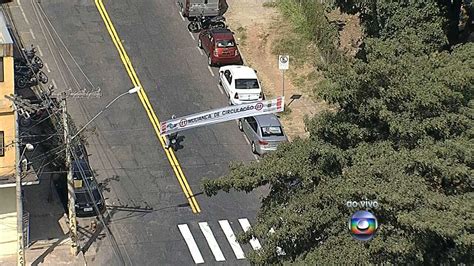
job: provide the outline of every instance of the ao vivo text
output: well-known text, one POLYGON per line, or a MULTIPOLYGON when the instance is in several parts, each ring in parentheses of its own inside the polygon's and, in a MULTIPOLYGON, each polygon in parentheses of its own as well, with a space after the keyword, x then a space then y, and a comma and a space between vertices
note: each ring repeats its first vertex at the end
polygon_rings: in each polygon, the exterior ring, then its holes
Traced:
POLYGON ((349 208, 377 208, 379 205, 377 201, 375 200, 360 200, 356 201, 352 200, 350 200, 346 202, 346 206, 349 208))

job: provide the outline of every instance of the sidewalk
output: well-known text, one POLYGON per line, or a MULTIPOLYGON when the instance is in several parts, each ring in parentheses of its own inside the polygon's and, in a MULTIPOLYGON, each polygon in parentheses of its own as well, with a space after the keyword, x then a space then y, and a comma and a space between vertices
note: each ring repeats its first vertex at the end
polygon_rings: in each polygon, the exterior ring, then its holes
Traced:
MULTIPOLYGON (((26 265, 86 265, 84 257, 82 253, 75 257, 72 256, 70 252, 70 247, 67 240, 65 241, 56 240, 56 242, 52 241, 47 241, 41 244, 37 243, 29 248, 26 252, 26 265)), ((12 256, 8 257, 0 258, 0 265, 5 266, 12 266, 17 265, 17 260, 16 256, 12 256)))
MULTIPOLYGON (((70 241, 68 235, 68 230, 63 207, 52 182, 50 174, 42 174, 40 177, 40 185, 24 186, 24 210, 30 214, 30 245, 25 252, 27 265, 86 265, 84 257, 82 253, 75 257, 70 254, 70 241)), ((16 255, 12 256, 0 258, 0 265, 16 265, 17 259, 16 255)))

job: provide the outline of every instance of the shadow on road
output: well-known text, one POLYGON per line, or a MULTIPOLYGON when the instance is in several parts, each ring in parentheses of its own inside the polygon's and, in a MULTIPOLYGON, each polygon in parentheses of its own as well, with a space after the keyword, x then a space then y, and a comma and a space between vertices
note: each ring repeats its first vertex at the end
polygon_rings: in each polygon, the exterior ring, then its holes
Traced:
MULTIPOLYGON (((104 216, 104 222, 108 225, 111 223, 121 221, 132 218, 138 217, 142 217, 149 213, 166 210, 166 209, 181 208, 185 207, 190 208, 189 203, 186 202, 181 204, 170 206, 162 207, 164 208, 154 209, 148 206, 144 207, 139 207, 124 205, 126 206, 114 205, 107 205, 108 210, 104 216), (115 219, 112 218, 118 214, 125 214, 125 216, 115 219)), ((78 227, 78 230, 82 237, 87 238, 86 243, 82 247, 82 252, 85 254, 96 240, 100 240, 106 237, 104 230, 104 226, 96 219, 91 221, 91 225, 86 227, 78 227)))

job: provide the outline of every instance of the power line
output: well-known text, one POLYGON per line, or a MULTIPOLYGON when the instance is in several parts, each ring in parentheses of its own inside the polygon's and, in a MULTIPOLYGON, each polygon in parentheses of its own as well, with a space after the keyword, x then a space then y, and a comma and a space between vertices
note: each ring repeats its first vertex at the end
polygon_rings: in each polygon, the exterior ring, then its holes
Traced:
MULTIPOLYGON (((105 133, 116 133, 133 132, 154 130, 151 128, 132 128, 130 129, 123 129, 105 130, 99 130, 96 132, 105 133)), ((54 134, 32 134, 28 136, 44 136, 57 135, 61 135, 63 134, 56 133, 54 134)), ((186 132, 190 132, 195 129, 190 129, 190 130, 186 132)), ((10 137, 12 135, 6 135, 10 137)), ((179 134, 182 135, 187 135, 185 134, 179 134)))
MULTIPOLYGON (((94 86, 83 70, 72 55, 68 48, 67 47, 64 43, 62 39, 59 35, 44 11, 41 5, 37 4, 38 10, 40 10, 42 14, 42 17, 45 18, 51 28, 68 54, 87 81, 91 86, 93 89, 94 87, 94 86)), ((45 22, 43 21, 44 25, 45 24, 45 28, 48 29, 45 22)), ((52 38, 52 36, 51 35, 48 30, 48 32, 52 38)))
POLYGON ((29 144, 36 145, 40 144, 50 139, 56 135, 52 135, 47 138, 43 140, 36 142, 29 142, 29 144))
MULTIPOLYGON (((244 160, 225 162, 219 162, 201 163, 197 164, 195 163, 188 165, 181 163, 180 164, 181 168, 186 169, 192 169, 204 167, 209 166, 218 166, 227 165, 227 166, 232 163, 247 163, 258 162, 254 159, 247 159, 249 160, 244 160)), ((138 170, 151 169, 153 170, 158 169, 162 169, 167 167, 170 165, 164 163, 163 165, 159 165, 155 164, 152 166, 146 166, 128 167, 124 167, 102 168, 95 168, 91 170, 100 171, 112 171, 116 170, 129 171, 138 170)), ((48 173, 52 174, 59 173, 67 173, 67 171, 63 170, 65 171, 56 171, 42 172, 44 173, 48 173)), ((1 168, 9 168, 7 167, 0 167, 1 168)), ((59 152, 66 150, 64 149, 59 152)))
MULTIPOLYGON (((125 262, 122 255, 119 247, 113 234, 104 219, 103 215, 100 211, 97 205, 95 197, 91 190, 91 185, 89 182, 88 178, 85 174, 85 170, 83 169, 81 163, 77 164, 80 171, 80 174, 85 185, 85 187, 91 200, 94 207, 94 209, 98 215, 97 216, 106 230, 106 232, 109 236, 109 240, 116 256, 119 258, 123 265, 125 265, 125 262)), ((79 161, 79 159, 75 153, 72 153, 74 160, 79 161)), ((93 179, 96 179, 93 173, 93 171, 91 174, 93 179)))
POLYGON ((48 110, 48 116, 44 118, 43 118, 39 121, 33 125, 29 126, 28 128, 23 130, 23 131, 27 131, 32 129, 34 128, 43 122, 50 118, 54 115, 58 113, 59 113, 60 110, 58 109, 51 113, 48 110))

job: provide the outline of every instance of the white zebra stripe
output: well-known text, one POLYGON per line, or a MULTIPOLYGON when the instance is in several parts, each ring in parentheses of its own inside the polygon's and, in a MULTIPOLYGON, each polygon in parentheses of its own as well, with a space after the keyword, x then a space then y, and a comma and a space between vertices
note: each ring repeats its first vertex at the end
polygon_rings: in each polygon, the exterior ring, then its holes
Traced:
POLYGON ((185 224, 179 224, 178 227, 191 253, 191 255, 193 259, 196 264, 204 263, 204 262, 203 258, 191 233, 189 227, 185 224))
POLYGON ((233 251, 236 256, 237 259, 244 259, 245 255, 241 247, 237 241, 232 229, 228 221, 226 220, 220 220, 219 223, 233 251))
MULTIPOLYGON (((249 222, 248 219, 244 218, 238 220, 244 232, 247 232, 251 227, 249 222)), ((254 237, 251 238, 250 243, 252 247, 254 250, 258 250, 261 249, 261 244, 260 246, 259 240, 254 237)))
POLYGON ((201 222, 200 221, 199 226, 206 239, 213 254, 217 262, 218 261, 225 261, 225 258, 210 228, 207 222, 201 222))

